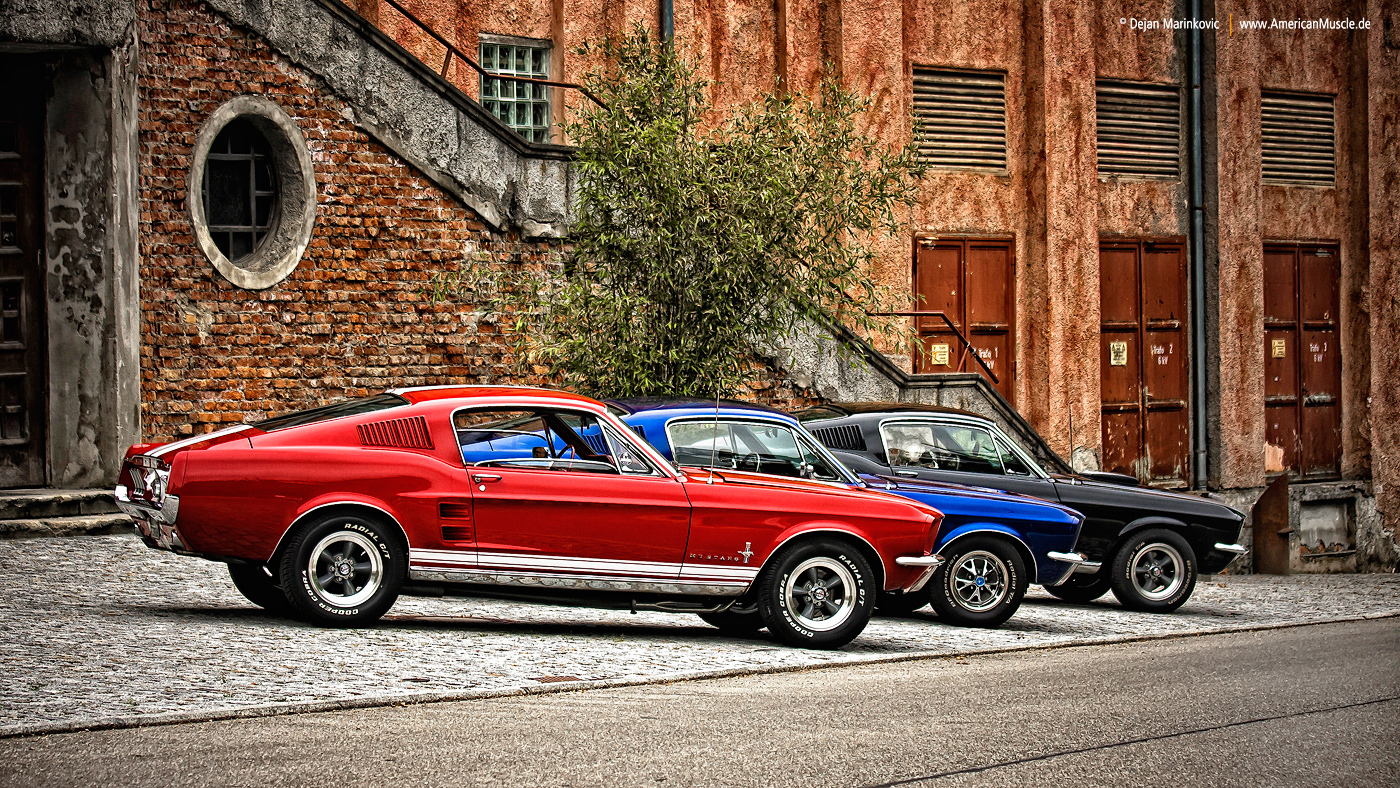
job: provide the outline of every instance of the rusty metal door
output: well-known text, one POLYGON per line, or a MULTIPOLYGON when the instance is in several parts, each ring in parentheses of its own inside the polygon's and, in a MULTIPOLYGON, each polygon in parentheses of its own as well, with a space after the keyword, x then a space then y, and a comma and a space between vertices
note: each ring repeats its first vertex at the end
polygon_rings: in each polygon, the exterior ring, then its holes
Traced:
POLYGON ((46 482, 46 386, 47 352, 44 281, 42 263, 42 202, 44 82, 40 64, 30 59, 0 56, 0 72, 9 75, 7 100, 0 107, 0 487, 43 486, 46 482))
POLYGON ((1340 474, 1341 445, 1340 428, 1340 353, 1338 325, 1340 269, 1336 245, 1270 244, 1264 248, 1264 331, 1266 441, 1283 450, 1283 465, 1292 475, 1306 479, 1337 478, 1340 474))
MULTIPOLYGON (((1011 240, 1006 239, 940 239, 919 237, 915 242, 915 262, 916 310, 943 311, 963 334, 998 380, 992 384, 1008 402, 1012 402, 1014 389, 1014 268, 1011 240)), ((934 318, 916 318, 920 344, 916 370, 921 373, 982 370, 974 361, 961 359, 962 348, 955 335, 940 321, 934 318)))
POLYGON ((1133 475, 1144 482, 1162 486, 1181 486, 1189 483, 1190 453, 1189 390, 1186 309, 1187 280, 1184 244, 1174 241, 1113 241, 1100 243, 1101 375, 1103 470, 1133 475))

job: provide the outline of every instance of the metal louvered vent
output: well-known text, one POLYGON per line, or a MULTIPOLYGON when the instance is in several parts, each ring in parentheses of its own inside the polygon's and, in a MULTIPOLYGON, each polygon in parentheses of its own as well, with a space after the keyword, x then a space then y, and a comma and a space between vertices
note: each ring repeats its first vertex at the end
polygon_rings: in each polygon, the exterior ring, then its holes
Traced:
POLYGON ((914 67, 913 72, 913 116, 917 123, 917 142, 921 158, 936 168, 1006 171, 1006 118, 1004 74, 993 72, 963 71, 914 67))
POLYGON ((1263 182, 1269 184, 1335 186, 1335 131, 1334 100, 1332 96, 1263 92, 1261 99, 1263 182))
POLYGON ((1180 175, 1181 145, 1181 101, 1179 88, 1173 85, 1101 80, 1096 83, 1097 142, 1098 173, 1108 175, 1161 179, 1178 179, 1180 175))
POLYGON ((830 448, 857 451, 866 451, 866 444, 860 428, 855 425, 844 425, 842 426, 816 429, 812 431, 823 444, 830 448))
POLYGON ((443 519, 471 519, 472 508, 472 504, 468 502, 455 503, 453 502, 443 502, 439 504, 439 516, 443 519))
POLYGON ((434 449, 433 444, 426 420, 422 415, 376 422, 357 426, 362 445, 422 449, 434 449))

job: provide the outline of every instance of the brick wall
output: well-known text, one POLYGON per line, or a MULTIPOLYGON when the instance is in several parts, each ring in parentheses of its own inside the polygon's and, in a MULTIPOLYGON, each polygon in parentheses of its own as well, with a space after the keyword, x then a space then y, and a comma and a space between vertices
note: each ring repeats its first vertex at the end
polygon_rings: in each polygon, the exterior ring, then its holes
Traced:
POLYGON ((529 243, 486 227, 476 215, 345 119, 349 109, 313 77, 287 61, 247 31, 233 27, 202 3, 150 0, 140 5, 140 166, 141 176, 142 420, 146 439, 165 439, 396 386, 515 381, 498 326, 474 320, 469 308, 431 300, 431 278, 473 260, 542 262, 559 254, 558 244, 529 243), (197 248, 185 200, 189 157, 200 123, 222 103, 240 94, 257 94, 277 102, 299 125, 315 162, 320 204, 312 240, 296 271, 283 282, 265 291, 242 291, 222 278, 197 248))
MULTIPOLYGON (((140 107, 142 363, 142 430, 146 440, 162 440, 398 386, 468 383, 549 383, 547 373, 519 379, 499 326, 473 316, 470 305, 432 300, 433 281, 470 264, 517 262, 542 264, 559 259, 559 243, 529 242, 491 230, 472 212, 347 120, 349 109, 313 76, 289 62, 248 31, 233 26, 201 2, 146 0, 140 7, 140 107), (197 248, 185 200, 189 158, 199 126, 221 103, 241 94, 257 94, 275 101, 298 123, 315 163, 320 203, 312 239, 297 269, 284 281, 265 291, 240 290, 222 278, 197 248)), ((749 398, 780 405, 803 406, 814 400, 779 372, 765 371, 749 398)))

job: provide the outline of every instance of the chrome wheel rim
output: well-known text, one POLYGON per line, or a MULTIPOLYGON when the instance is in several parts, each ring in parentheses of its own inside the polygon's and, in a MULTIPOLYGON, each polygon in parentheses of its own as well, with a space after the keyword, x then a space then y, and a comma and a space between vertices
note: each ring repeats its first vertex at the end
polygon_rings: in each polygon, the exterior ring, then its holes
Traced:
POLYGON ((383 563, 377 546, 365 536, 353 531, 340 531, 324 537, 310 553, 306 570, 313 592, 328 605, 340 608, 353 608, 370 599, 380 588, 383 576, 383 563))
POLYGON ((962 555, 950 568, 950 583, 954 598, 961 607, 972 612, 983 612, 993 609, 1005 599, 1009 591, 1009 572, 1004 562, 992 552, 977 550, 962 555))
POLYGON ((1154 601, 1162 601, 1170 598, 1180 589, 1185 581, 1184 560, 1177 549, 1165 543, 1150 543, 1139 548, 1132 558, 1130 574, 1135 589, 1143 598, 1154 601))
POLYGON ((827 557, 815 557, 802 562, 788 576, 783 590, 788 608, 801 626, 816 631, 827 631, 840 627, 853 615, 857 597, 855 577, 843 563, 827 557))

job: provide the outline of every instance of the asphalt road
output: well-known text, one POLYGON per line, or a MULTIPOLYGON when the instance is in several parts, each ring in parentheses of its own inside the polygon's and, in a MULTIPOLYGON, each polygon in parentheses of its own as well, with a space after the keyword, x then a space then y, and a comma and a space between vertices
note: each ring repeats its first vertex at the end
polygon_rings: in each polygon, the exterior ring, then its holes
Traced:
POLYGON ((893 785, 1164 786, 1400 785, 1400 618, 1103 646, 1068 648, 557 694, 0 740, 0 785, 80 785, 400 785, 855 786, 893 785))

